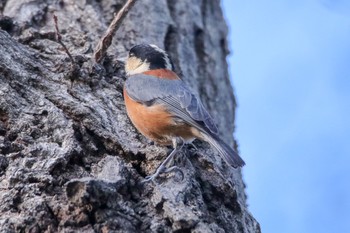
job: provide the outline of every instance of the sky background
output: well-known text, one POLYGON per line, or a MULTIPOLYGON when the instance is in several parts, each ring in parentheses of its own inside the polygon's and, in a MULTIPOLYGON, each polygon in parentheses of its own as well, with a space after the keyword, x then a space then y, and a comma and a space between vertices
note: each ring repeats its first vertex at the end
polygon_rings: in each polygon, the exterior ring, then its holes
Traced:
POLYGON ((269 0, 261 1, 223 0, 223 9, 230 28, 229 38, 231 53, 229 58, 230 72, 235 93, 238 103, 235 136, 238 140, 240 153, 247 163, 243 170, 244 179, 247 185, 248 202, 250 210, 259 222, 264 233, 342 233, 350 232, 350 0, 269 0))

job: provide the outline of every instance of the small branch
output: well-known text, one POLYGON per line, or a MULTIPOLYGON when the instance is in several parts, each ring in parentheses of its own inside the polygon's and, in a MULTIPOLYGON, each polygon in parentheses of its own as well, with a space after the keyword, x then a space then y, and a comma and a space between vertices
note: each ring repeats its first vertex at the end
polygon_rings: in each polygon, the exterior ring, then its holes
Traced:
POLYGON ((75 61, 68 49, 62 41, 62 37, 59 31, 58 24, 58 20, 56 15, 54 13, 53 16, 56 32, 56 39, 59 44, 63 47, 66 53, 69 57, 71 62, 71 69, 68 76, 69 77, 71 81, 71 85, 70 87, 72 90, 74 81, 79 75, 80 69, 79 71, 79 66, 75 61))
POLYGON ((114 35, 116 31, 120 26, 123 20, 127 14, 128 12, 133 6, 136 1, 137 0, 128 0, 122 8, 114 18, 103 37, 101 38, 94 51, 95 51, 94 56, 95 62, 100 63, 105 56, 108 48, 111 44, 114 35))
POLYGON ((56 32, 56 37, 57 41, 64 49, 66 53, 69 57, 73 65, 75 65, 74 59, 73 58, 68 49, 62 41, 62 37, 59 31, 58 24, 58 20, 56 15, 54 13, 53 16, 56 32))

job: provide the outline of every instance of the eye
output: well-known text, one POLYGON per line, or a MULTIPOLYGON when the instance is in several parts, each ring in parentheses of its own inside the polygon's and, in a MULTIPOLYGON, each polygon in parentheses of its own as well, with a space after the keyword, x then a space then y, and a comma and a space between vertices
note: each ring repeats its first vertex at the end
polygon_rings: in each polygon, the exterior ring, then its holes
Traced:
POLYGON ((133 53, 129 53, 129 57, 134 57, 136 55, 133 53))

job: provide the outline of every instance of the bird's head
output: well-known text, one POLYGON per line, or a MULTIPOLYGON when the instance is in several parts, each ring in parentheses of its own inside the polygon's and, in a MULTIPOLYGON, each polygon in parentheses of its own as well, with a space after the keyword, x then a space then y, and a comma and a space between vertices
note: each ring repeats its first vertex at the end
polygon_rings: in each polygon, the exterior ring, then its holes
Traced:
POLYGON ((132 47, 130 50, 126 61, 125 68, 127 75, 132 75, 142 73, 149 70, 162 69, 167 69, 173 71, 173 65, 171 60, 166 52, 155 45, 151 44, 142 44, 132 47))

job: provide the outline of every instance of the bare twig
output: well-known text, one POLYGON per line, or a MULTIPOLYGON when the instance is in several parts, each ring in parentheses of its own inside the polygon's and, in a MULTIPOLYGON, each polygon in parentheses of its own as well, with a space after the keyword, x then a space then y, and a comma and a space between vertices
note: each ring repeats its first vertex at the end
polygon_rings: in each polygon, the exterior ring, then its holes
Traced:
POLYGON ((62 37, 59 31, 58 24, 58 20, 56 15, 54 13, 53 16, 56 32, 56 37, 57 41, 64 49, 66 53, 69 57, 73 65, 75 65, 74 59, 73 58, 68 49, 62 41, 62 37))
POLYGON ((56 32, 56 39, 59 44, 63 47, 66 53, 69 57, 71 62, 71 69, 68 76, 69 77, 71 81, 71 85, 70 87, 72 90, 74 81, 79 75, 79 71, 80 73, 79 67, 70 53, 68 49, 62 41, 62 37, 59 31, 58 24, 58 20, 56 15, 54 13, 53 16, 56 32))
POLYGON ((111 44, 114 34, 119 27, 120 27, 121 23, 127 14, 128 12, 133 6, 136 1, 137 0, 128 0, 122 8, 114 18, 103 37, 100 40, 95 49, 94 58, 97 63, 100 63, 104 57, 108 48, 111 44))

